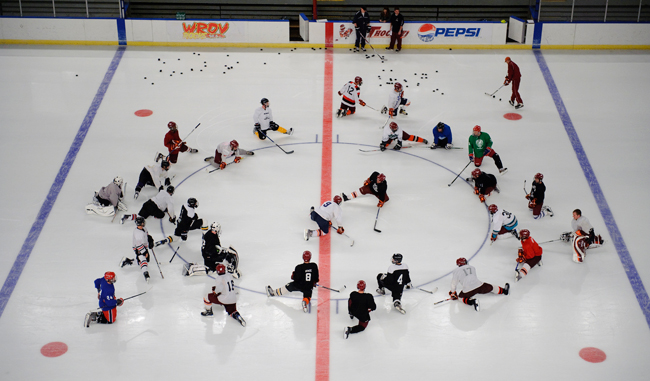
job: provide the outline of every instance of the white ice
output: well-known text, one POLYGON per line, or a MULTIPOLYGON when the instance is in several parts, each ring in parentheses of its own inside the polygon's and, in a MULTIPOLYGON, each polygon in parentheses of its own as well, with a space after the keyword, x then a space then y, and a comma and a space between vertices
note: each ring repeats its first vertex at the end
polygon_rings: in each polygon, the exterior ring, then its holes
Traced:
MULTIPOLYGON (((298 296, 270 299, 263 292, 267 283, 277 288, 286 283, 303 250, 311 250, 318 263, 318 240, 303 241, 302 230, 316 226, 308 217, 309 207, 320 203, 325 50, 127 48, 0 319, 0 372, 2 380, 30 380, 45 377, 56 380, 109 379, 155 380, 206 377, 278 380, 315 379, 317 310, 322 289, 317 289, 310 314, 303 314, 298 296), (182 261, 200 262, 200 232, 190 232, 188 241, 155 250, 165 278, 150 263, 151 283, 147 285, 137 267, 118 268, 120 257, 130 255, 133 224, 85 214, 84 209, 94 192, 120 174, 127 183, 126 203, 133 214, 156 191, 147 186, 137 201, 132 198, 139 172, 161 150, 168 120, 179 123, 181 137, 201 123, 187 141, 199 154, 182 154, 170 171, 175 176, 177 211, 188 196, 199 199, 198 213, 206 222, 219 221, 223 227, 222 243, 234 246, 241 255, 238 309, 249 324, 243 329, 218 306, 214 318, 201 318, 202 300, 212 281, 209 277, 181 277, 182 261), (118 273, 117 296, 124 297, 148 290, 147 294, 125 302, 114 325, 82 326, 84 314, 98 305, 92 281, 107 271, 118 273), (276 123, 295 130, 294 136, 270 135, 292 155, 252 136, 252 114, 262 97, 269 97, 276 123), (233 139, 257 154, 221 172, 206 173, 203 158, 212 155, 218 143, 233 139), (50 359, 39 352, 49 342, 65 342, 68 352, 50 359), (133 115, 139 109, 152 109, 153 115, 143 118, 133 115), (168 262, 178 245, 180 257, 168 262)), ((474 124, 489 133, 509 173, 498 177, 501 192, 486 200, 514 213, 538 242, 554 239, 570 228, 571 211, 579 207, 606 241, 603 247, 589 251, 585 264, 573 263, 570 245, 560 242, 544 244, 543 266, 518 283, 512 281, 518 241, 503 237, 490 246, 488 213, 462 178, 447 186, 468 161, 466 149, 446 151, 415 147, 398 152, 359 152, 379 144, 384 115, 364 107, 351 117, 333 120, 332 194, 356 190, 375 169, 386 174, 390 199, 379 215, 380 234, 372 230, 377 210, 375 197, 367 196, 343 204, 345 228, 356 244, 335 233, 331 238, 331 287, 348 286, 345 294, 331 294, 329 379, 450 379, 459 377, 486 380, 646 379, 650 368, 645 350, 650 349, 649 321, 639 304, 532 51, 523 50, 404 51, 387 55, 388 61, 335 50, 331 105, 339 107, 338 88, 358 75, 363 76, 362 99, 377 110, 387 101, 390 77, 400 79, 412 104, 397 121, 407 132, 432 140, 431 128, 440 120, 452 126, 455 146, 464 147, 474 124), (363 278, 373 292, 377 273, 385 272, 395 251, 403 254, 416 286, 440 289, 433 296, 413 289, 403 295, 404 316, 394 311, 389 297, 376 297, 378 306, 366 331, 343 339, 343 327, 353 324, 346 312, 347 294, 363 278), (466 256, 482 280, 499 286, 511 282, 511 295, 480 295, 481 313, 459 302, 433 305, 446 297, 456 258, 466 256), (499 88, 506 73, 505 56, 510 56, 522 69, 523 120, 507 121, 509 88, 501 89, 493 100, 484 94, 499 88), (554 217, 534 220, 524 199, 523 180, 528 188, 535 173, 542 171, 554 217), (584 347, 597 347, 608 355, 603 363, 588 363, 577 354, 584 347)), ((114 56, 116 48, 2 46, 0 53, 1 197, 0 217, 0 279, 5 284, 29 233, 114 56)), ((650 258, 646 254, 650 181, 646 160, 650 56, 647 52, 587 51, 542 51, 642 283, 650 285, 650 258)), ((171 222, 149 218, 146 225, 156 240, 173 233, 171 222)), ((485 159, 482 170, 497 173, 492 159, 485 159)))

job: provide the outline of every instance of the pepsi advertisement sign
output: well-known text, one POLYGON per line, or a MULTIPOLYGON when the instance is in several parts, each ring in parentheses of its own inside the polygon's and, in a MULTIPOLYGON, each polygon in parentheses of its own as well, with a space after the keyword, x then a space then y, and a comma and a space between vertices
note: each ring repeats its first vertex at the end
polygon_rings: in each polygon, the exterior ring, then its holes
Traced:
POLYGON ((419 39, 424 42, 432 42, 435 38, 450 37, 479 37, 482 28, 449 27, 437 27, 432 24, 422 24, 418 29, 417 34, 419 39))

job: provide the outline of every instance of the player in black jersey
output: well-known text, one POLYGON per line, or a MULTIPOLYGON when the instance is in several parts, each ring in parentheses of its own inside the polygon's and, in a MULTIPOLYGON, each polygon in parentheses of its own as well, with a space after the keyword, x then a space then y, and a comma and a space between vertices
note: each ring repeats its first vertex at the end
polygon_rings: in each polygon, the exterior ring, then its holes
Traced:
POLYGON ((277 296, 281 296, 289 292, 299 291, 303 293, 302 307, 304 312, 308 312, 308 306, 311 299, 313 289, 319 281, 319 274, 318 265, 315 263, 311 263, 312 253, 309 251, 304 251, 302 257, 304 262, 301 264, 296 266, 291 276, 292 282, 288 283, 284 286, 274 290, 269 284, 266 288, 267 295, 270 297, 277 296))
POLYGON ((531 191, 524 197, 529 200, 528 207, 533 213, 534 219, 541 219, 547 214, 552 217, 554 214, 552 210, 549 206, 544 205, 545 192, 546 188, 543 182, 543 177, 544 177, 542 173, 538 173, 534 176, 534 180, 531 187, 531 191))
POLYGON ((186 204, 181 207, 181 209, 174 234, 176 236, 180 236, 183 241, 187 240, 188 231, 197 229, 208 230, 207 226, 203 227, 203 220, 199 218, 195 211, 199 204, 197 198, 189 198, 186 204))
POLYGON ((364 292, 366 287, 366 281, 360 280, 357 284, 358 291, 353 291, 350 295, 348 302, 348 311, 351 319, 355 318, 359 319, 359 323, 355 326, 351 327, 346 327, 344 331, 344 338, 347 339, 349 334, 364 331, 370 320, 370 312, 376 309, 376 305, 373 296, 364 292))
POLYGON ((386 294, 385 288, 391 291, 393 300, 394 306, 400 313, 405 314, 405 310, 401 307, 401 298, 405 286, 409 290, 412 286, 408 266, 402 263, 403 255, 399 253, 397 253, 392 256, 392 264, 388 269, 387 274, 381 273, 377 275, 378 287, 377 291, 381 296, 386 294))
POLYGON ((360 195, 371 194, 378 198, 379 201, 377 206, 382 207, 389 199, 387 193, 387 187, 386 176, 382 173, 376 172, 376 171, 371 174, 369 178, 364 181, 364 186, 360 188, 356 191, 351 192, 349 198, 344 192, 341 195, 344 201, 348 201, 352 199, 356 198, 360 195))

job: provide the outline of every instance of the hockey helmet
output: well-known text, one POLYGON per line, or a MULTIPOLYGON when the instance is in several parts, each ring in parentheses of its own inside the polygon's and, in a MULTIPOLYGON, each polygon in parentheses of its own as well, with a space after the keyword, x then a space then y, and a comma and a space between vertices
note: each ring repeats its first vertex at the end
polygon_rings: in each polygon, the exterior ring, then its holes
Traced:
POLYGON ((498 207, 494 204, 490 204, 492 205, 489 205, 488 209, 491 214, 495 214, 498 210, 498 207))
POLYGON ((467 259, 463 257, 459 258, 458 258, 456 262, 457 266, 460 267, 466 265, 467 265, 467 259))
POLYGON ((216 270, 217 274, 222 275, 224 275, 226 272, 226 266, 224 264, 220 263, 218 265, 217 263, 216 270))
POLYGON ((171 121, 168 124, 168 128, 172 130, 178 129, 177 128, 177 126, 175 122, 171 121))
POLYGON ((119 176, 116 176, 113 181, 113 183, 117 185, 119 187, 121 187, 123 183, 123 179, 119 176))
POLYGON ((536 180, 542 181, 544 177, 545 176, 541 173, 537 173, 534 177, 535 181, 536 180))
POLYGON ((510 57, 506 57, 505 60, 506 64, 507 63, 511 61, 510 57))
POLYGON ((475 125, 473 128, 473 132, 479 132, 480 135, 481 132, 481 127, 479 125, 475 125))
POLYGON ((210 231, 215 232, 219 235, 220 235, 221 231, 221 225, 217 222, 213 222, 210 227, 210 231))
POLYGON ((472 174, 473 179, 474 178, 478 178, 481 174, 482 173, 480 169, 476 168, 478 169, 474 169, 471 174, 472 174))
POLYGON ((389 126, 392 131, 395 132, 398 130, 398 127, 397 123, 393 122, 391 122, 389 126))
POLYGON ((144 227, 146 223, 146 222, 145 218, 141 216, 137 216, 135 220, 135 225, 139 227, 140 226, 144 227))
POLYGON ((355 84, 359 86, 361 86, 363 82, 361 77, 360 76, 356 76, 354 80, 355 84))
POLYGON ((398 92, 402 91, 402 84, 398 82, 397 81, 394 85, 394 89, 397 93, 398 92))
POLYGON ((262 98, 261 100, 261 104, 268 107, 269 100, 266 98, 262 98))
POLYGON ((398 264, 402 262, 403 258, 403 255, 399 253, 394 253, 392 257, 392 261, 394 264, 398 264))
POLYGON ((235 140, 233 140, 230 142, 230 146, 233 151, 238 149, 239 145, 239 143, 235 140))
POLYGON ((341 204, 342 200, 342 198, 338 195, 336 195, 335 197, 334 195, 333 202, 337 204, 341 204))
POLYGON ((386 180, 386 176, 382 173, 380 173, 377 177, 377 183, 381 183, 385 181, 386 180))
POLYGON ((443 122, 439 122, 437 125, 437 127, 439 130, 443 130, 444 128, 444 124, 443 122))
POLYGON ((192 208, 197 208, 199 205, 198 200, 195 198, 189 198, 187 201, 188 206, 192 208))
POLYGON ((366 282, 363 280, 359 280, 357 284, 357 289, 360 291, 364 291, 366 288, 366 282))
POLYGON ((170 166, 170 162, 166 160, 162 160, 161 163, 161 168, 165 170, 168 170, 170 166))
POLYGON ((105 280, 110 283, 115 283, 117 280, 116 274, 114 272, 110 271, 109 272, 105 272, 104 277, 105 280))
POLYGON ((173 185, 169 185, 166 190, 170 195, 174 195, 173 194, 175 190, 174 186, 173 185))
POLYGON ((303 252, 302 257, 304 262, 310 262, 310 261, 312 257, 312 253, 309 251, 307 250, 303 252))
POLYGON ((519 232, 520 240, 522 240, 522 241, 529 238, 530 236, 530 231, 528 229, 524 229, 519 232))

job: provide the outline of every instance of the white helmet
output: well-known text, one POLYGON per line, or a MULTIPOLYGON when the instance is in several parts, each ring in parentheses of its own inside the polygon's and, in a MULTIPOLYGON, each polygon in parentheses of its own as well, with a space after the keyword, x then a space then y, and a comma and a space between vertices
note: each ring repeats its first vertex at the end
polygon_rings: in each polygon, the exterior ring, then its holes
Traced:
POLYGON ((221 231, 221 225, 217 222, 213 222, 211 225, 210 230, 216 232, 220 237, 221 231))
POLYGON ((116 176, 113 181, 113 183, 117 185, 119 187, 121 187, 123 183, 123 179, 119 176, 116 176))

